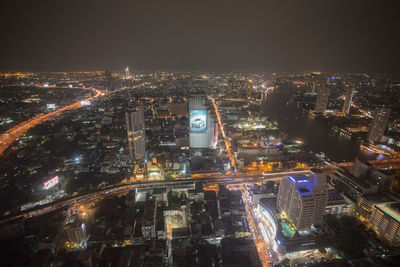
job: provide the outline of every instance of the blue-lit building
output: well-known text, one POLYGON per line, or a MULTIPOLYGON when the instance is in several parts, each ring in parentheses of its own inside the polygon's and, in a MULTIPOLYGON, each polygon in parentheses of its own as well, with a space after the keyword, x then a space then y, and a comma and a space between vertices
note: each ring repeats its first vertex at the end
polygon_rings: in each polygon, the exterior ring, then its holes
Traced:
POLYGON ((308 176, 300 175, 293 175, 287 176, 282 179, 277 197, 263 198, 259 200, 257 212, 261 219, 262 225, 260 229, 263 237, 271 243, 275 251, 282 255, 288 253, 305 251, 331 247, 334 242, 334 232, 328 227, 322 223, 324 213, 328 198, 326 179, 326 175, 319 170, 313 169, 308 176))
POLYGON ((289 221, 281 216, 280 210, 276 207, 276 198, 263 198, 259 200, 258 207, 258 215, 264 219, 260 220, 263 222, 260 229, 264 239, 271 243, 275 251, 282 255, 289 253, 325 248, 331 247, 334 242, 334 232, 325 225, 312 226, 308 231, 297 231, 289 221))
POLYGON ((322 222, 328 196, 327 192, 326 175, 319 170, 313 170, 310 176, 297 175, 293 175, 285 177, 281 181, 277 198, 277 206, 297 230, 309 230, 313 224, 321 224, 322 222))

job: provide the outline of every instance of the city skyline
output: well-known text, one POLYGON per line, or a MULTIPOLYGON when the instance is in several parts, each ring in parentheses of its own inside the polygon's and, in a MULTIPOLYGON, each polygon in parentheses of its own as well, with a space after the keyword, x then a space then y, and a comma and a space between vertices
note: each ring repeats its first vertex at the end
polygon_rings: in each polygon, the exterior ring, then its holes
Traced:
POLYGON ((388 75, 372 75, 352 73, 338 74, 314 72, 265 74, 261 73, 165 72, 139 72, 125 66, 118 71, 74 72, 0 72, 0 129, 0 188, 0 253, 7 266, 29 266, 30 262, 39 262, 43 265, 73 266, 75 259, 90 266, 125 266, 134 261, 142 265, 173 266, 224 266, 240 262, 242 266, 277 266, 345 262, 369 256, 366 252, 385 256, 386 263, 394 259, 400 240, 399 201, 394 195, 400 193, 400 128, 398 98, 400 80, 388 75), (370 223, 375 234, 366 229, 370 223), (376 235, 388 242, 387 247, 376 235), (35 248, 24 253, 26 246, 35 248))
POLYGON ((399 27, 397 1, 355 0, 309 0, 305 1, 273 0, 221 0, 217 1, 157 0, 14 1, 5 0, 0 11, 1 36, 0 53, 0 246, 1 266, 71 266, 100 267, 104 266, 217 267, 358 266, 397 267, 400 255, 400 58, 397 34, 399 27))

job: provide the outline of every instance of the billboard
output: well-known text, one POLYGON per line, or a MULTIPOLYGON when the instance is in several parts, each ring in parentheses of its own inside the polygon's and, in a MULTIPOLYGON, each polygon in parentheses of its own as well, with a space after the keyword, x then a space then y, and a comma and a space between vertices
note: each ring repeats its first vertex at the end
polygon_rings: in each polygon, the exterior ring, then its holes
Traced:
POLYGON ((190 110, 190 132, 193 133, 205 133, 206 129, 207 121, 206 122, 207 114, 207 110, 190 110))
POLYGON ((59 176, 56 176, 52 178, 45 182, 44 183, 44 189, 47 190, 59 183, 59 176))
POLYGON ((89 101, 82 101, 79 103, 83 106, 87 106, 91 105, 91 102, 89 101))

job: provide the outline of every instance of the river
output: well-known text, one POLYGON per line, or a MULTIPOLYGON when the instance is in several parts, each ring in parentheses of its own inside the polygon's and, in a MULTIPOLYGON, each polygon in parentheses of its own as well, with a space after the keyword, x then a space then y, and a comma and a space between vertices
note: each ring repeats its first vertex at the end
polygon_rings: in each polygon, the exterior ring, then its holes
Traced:
POLYGON ((367 154, 363 151, 360 151, 360 141, 355 138, 350 139, 338 134, 333 134, 331 126, 315 119, 309 117, 298 109, 296 104, 290 103, 289 101, 294 92, 290 87, 285 87, 281 86, 268 95, 263 104, 263 109, 264 113, 270 120, 278 122, 278 125, 282 132, 292 138, 301 140, 309 150, 318 153, 323 152, 331 160, 336 162, 349 161, 353 161, 358 154, 361 154, 369 159, 375 158, 374 154, 367 154))

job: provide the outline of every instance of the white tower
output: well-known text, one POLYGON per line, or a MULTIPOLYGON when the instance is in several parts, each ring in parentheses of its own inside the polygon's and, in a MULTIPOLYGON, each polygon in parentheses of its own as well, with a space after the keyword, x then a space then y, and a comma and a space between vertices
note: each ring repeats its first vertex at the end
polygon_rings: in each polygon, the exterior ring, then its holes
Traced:
POLYGON ((126 67, 125 70, 125 79, 129 79, 129 67, 126 67))

